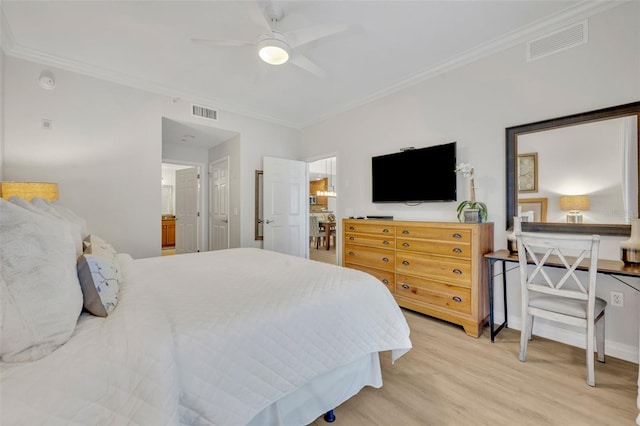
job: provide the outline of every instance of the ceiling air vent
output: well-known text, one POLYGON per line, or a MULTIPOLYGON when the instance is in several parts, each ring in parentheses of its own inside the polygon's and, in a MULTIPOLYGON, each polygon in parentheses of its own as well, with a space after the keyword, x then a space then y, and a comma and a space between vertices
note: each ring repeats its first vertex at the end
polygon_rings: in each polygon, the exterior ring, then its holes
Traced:
POLYGON ((585 20, 581 22, 562 29, 527 43, 527 60, 528 62, 578 46, 588 41, 588 22, 585 20))
POLYGON ((192 116, 194 116, 208 119, 218 121, 218 111, 214 109, 194 104, 192 104, 192 116))

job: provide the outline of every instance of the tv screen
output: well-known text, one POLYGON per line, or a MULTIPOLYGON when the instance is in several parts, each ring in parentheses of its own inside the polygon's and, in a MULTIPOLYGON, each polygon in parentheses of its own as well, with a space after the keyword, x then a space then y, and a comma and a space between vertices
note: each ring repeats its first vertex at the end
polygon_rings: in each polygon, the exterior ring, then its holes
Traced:
POLYGON ((372 199, 373 203, 392 202, 417 202, 456 201, 456 141, 451 143, 418 149, 413 149, 391 154, 372 157, 372 199))

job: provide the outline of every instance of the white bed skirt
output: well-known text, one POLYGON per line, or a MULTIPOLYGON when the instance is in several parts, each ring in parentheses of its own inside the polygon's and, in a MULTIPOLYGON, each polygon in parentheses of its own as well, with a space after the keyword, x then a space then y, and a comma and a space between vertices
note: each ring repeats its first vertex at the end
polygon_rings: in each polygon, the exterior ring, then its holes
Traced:
POLYGON ((305 425, 310 424, 321 415, 338 406, 359 392, 363 387, 368 386, 379 388, 383 385, 379 357, 379 353, 371 353, 361 359, 318 377, 304 386, 277 401, 264 409, 250 422, 248 426, 305 425))

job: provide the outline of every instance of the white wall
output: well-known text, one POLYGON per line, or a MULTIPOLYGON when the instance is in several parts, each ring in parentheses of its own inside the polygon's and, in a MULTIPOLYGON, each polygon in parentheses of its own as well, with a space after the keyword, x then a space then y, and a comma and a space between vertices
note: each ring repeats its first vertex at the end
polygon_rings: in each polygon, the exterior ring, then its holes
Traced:
MULTIPOLYGON (((640 100, 640 27, 638 23, 640 3, 631 2, 589 19, 589 43, 568 50, 527 64, 524 43, 418 84, 412 87, 302 130, 303 158, 312 158, 327 152, 337 152, 337 218, 352 215, 393 215, 398 219, 442 221, 456 221, 456 203, 433 203, 411 207, 400 204, 371 204, 371 156, 399 151, 404 146, 422 147, 453 141, 458 141, 458 161, 471 163, 476 169, 476 198, 488 205, 490 221, 495 222, 495 249, 506 248, 505 211, 505 128, 556 117, 640 100)), ((599 294, 608 300, 612 289, 625 292, 625 307, 607 309, 607 335, 608 351, 622 357, 638 359, 638 293, 606 276, 599 276, 599 294)), ((519 291, 514 276, 510 276, 509 310, 511 325, 517 328, 519 323, 519 291)), ((604 258, 619 259, 619 238, 607 238, 600 247, 604 258)), ((460 177, 458 181, 458 200, 466 199, 468 192, 468 181, 460 177)))
MULTIPOLYGON (((3 180, 38 180, 58 182, 60 191, 60 201, 87 219, 91 231, 111 241, 118 251, 131 253, 136 258, 160 255, 161 231, 158 217, 161 210, 161 165, 162 155, 161 130, 162 116, 183 122, 211 125, 190 115, 190 102, 150 93, 125 86, 11 57, 5 57, 5 162, 3 180), (38 87, 38 76, 43 69, 51 69, 56 76, 57 88, 50 91, 38 87), (52 119, 52 129, 47 131, 40 129, 41 118, 52 119)), ((241 222, 242 245, 253 245, 253 219, 254 169, 261 168, 263 155, 297 158, 299 135, 297 130, 221 111, 216 126, 241 133, 243 143, 240 185, 242 201, 241 222)), ((209 154, 205 151, 201 161, 206 164, 209 154)))
MULTIPOLYGON (((241 208, 241 153, 241 138, 239 136, 214 147, 209 150, 209 163, 229 157, 229 161, 229 225, 229 244, 230 248, 241 247, 241 218, 240 214, 241 208)), ((253 221, 250 226, 253 231, 253 221)))

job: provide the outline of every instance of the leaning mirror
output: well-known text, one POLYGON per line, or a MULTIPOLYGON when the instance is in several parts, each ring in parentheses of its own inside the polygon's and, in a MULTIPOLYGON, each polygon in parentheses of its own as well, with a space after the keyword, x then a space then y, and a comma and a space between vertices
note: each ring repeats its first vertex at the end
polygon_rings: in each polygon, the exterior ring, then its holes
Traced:
POLYGON ((638 139, 640 124, 640 101, 628 104, 512 127, 506 129, 506 210, 507 230, 512 228, 514 215, 523 219, 523 230, 533 231, 598 234, 603 235, 630 235, 629 219, 638 217, 639 208, 638 139))

